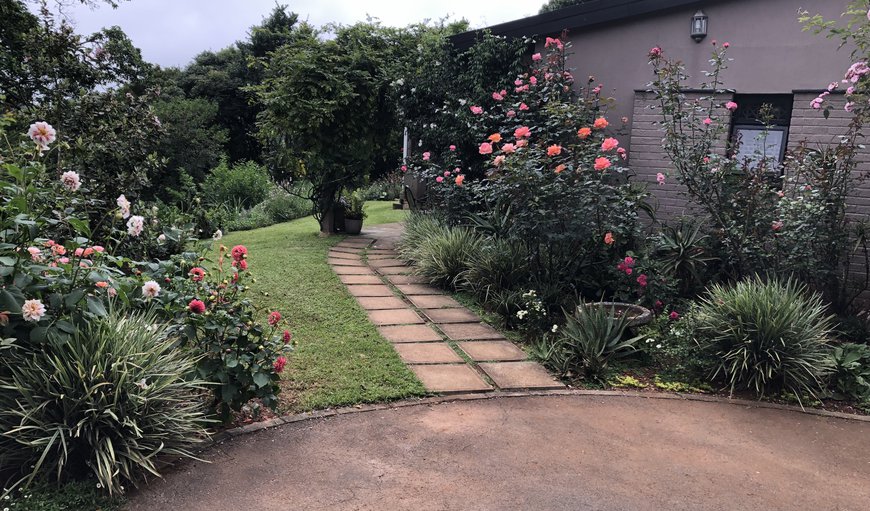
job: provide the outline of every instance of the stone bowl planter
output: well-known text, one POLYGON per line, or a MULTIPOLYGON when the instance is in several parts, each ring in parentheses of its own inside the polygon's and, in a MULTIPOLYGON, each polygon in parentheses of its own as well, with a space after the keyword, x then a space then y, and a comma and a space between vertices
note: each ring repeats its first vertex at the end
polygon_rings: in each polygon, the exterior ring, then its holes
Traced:
POLYGON ((591 302, 577 307, 585 307, 586 309, 599 308, 604 308, 617 317, 626 317, 628 326, 635 327, 646 324, 652 321, 653 317, 652 311, 644 307, 634 304, 618 302, 591 302))

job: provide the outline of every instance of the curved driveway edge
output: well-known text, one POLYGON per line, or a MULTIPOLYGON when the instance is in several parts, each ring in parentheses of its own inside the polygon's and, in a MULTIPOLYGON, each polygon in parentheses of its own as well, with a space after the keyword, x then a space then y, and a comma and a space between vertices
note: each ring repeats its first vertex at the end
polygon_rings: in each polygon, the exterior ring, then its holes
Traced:
POLYGON ((312 423, 303 421, 239 438, 207 450, 204 457, 214 463, 188 462, 131 498, 130 511, 181 509, 191 511, 247 508, 266 511, 292 509, 755 509, 859 509, 870 500, 870 488, 866 485, 870 464, 870 423, 754 406, 731 406, 679 398, 627 399, 589 393, 566 395, 545 395, 469 401, 452 397, 450 402, 373 410, 369 413, 346 413, 312 423))

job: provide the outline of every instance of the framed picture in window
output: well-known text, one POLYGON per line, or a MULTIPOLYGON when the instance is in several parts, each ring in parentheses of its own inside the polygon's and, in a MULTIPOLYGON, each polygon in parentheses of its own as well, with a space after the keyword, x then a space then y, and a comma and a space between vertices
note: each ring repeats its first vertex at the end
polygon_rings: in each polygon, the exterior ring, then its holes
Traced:
POLYGON ((781 163, 785 154, 788 132, 788 128, 784 126, 776 126, 766 127, 755 125, 736 125, 733 129, 734 135, 739 144, 734 156, 738 162, 749 161, 751 166, 755 166, 763 159, 767 160, 769 166, 775 166, 781 163))

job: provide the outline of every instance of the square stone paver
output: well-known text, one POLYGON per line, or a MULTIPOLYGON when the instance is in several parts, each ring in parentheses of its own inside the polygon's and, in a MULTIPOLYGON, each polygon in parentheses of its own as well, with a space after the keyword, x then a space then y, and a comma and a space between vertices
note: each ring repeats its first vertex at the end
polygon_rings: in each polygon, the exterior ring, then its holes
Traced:
POLYGON ((433 364, 456 363, 463 363, 462 358, 458 355, 445 343, 433 343, 416 343, 394 344, 394 348, 405 363, 412 364, 433 364))
POLYGON ((473 340, 500 339, 504 338, 502 334, 487 324, 481 323, 454 323, 450 324, 437 325, 451 340, 473 340))
POLYGON ((348 259, 340 259, 328 257, 328 263, 333 266, 345 266, 366 267, 365 263, 358 259, 354 260, 348 259))
POLYGON ((342 252, 338 252, 330 250, 328 257, 334 259, 341 259, 357 261, 361 261, 361 255, 342 252))
POLYGON ((402 308, 400 309, 395 309, 373 310, 368 313, 370 321, 378 326, 412 324, 423 324, 424 320, 415 312, 409 308, 402 308))
POLYGON ((421 309, 440 308, 460 308, 463 306, 451 297, 443 295, 414 295, 407 298, 417 307, 421 309))
POLYGON ((384 275, 409 275, 413 272, 411 268, 407 266, 394 266, 390 267, 378 267, 378 272, 384 275))
POLYGON ((370 251, 367 252, 367 257, 370 261, 381 260, 398 259, 398 254, 394 252, 390 251, 383 253, 373 253, 370 251))
POLYGON ((357 238, 347 238, 338 243, 336 246, 367 246, 371 244, 374 240, 370 238, 362 237, 357 238))
POLYGON ((402 284, 396 286, 401 292, 409 296, 414 295, 439 295, 444 293, 437 288, 425 285, 415 284, 402 284))
POLYGON ((420 380, 428 391, 434 392, 447 393, 482 391, 491 390, 491 388, 475 370, 467 365, 411 365, 410 368, 420 380))
POLYGON ((473 360, 478 362, 495 361, 519 361, 526 360, 527 356, 525 352, 511 342, 507 341, 495 340, 497 341, 468 341, 458 343, 459 347, 473 360))
POLYGON ((466 308, 449 308, 445 309, 424 309, 423 312, 432 322, 441 324, 458 323, 467 323, 480 322, 481 318, 466 308))
POLYGON ((345 284, 369 284, 373 285, 382 284, 381 278, 375 275, 339 275, 341 282, 345 284))
POLYGON ((401 260, 393 258, 387 259, 370 259, 369 262, 370 265, 377 268, 383 267, 406 266, 405 262, 401 260))
POLYGON ((553 378, 542 366, 535 362, 528 361, 526 362, 504 362, 482 363, 478 365, 495 383, 500 389, 542 389, 563 388, 564 386, 553 378))
POLYGON ((394 296, 391 290, 387 286, 382 284, 378 285, 364 285, 352 285, 348 286, 348 290, 353 296, 360 297, 387 297, 394 296))
POLYGON ((330 249, 330 253, 346 253, 351 254, 360 255, 362 250, 361 248, 353 247, 349 247, 335 246, 330 249))
POLYGON ((339 275, 374 275, 374 272, 370 268, 363 266, 333 266, 332 268, 335 273, 339 275))
POLYGON ((428 325, 403 325, 399 326, 382 326, 377 329, 385 339, 395 343, 422 342, 439 341, 443 340, 440 335, 428 325))
POLYGON ((387 277, 390 282, 395 285, 402 284, 424 284, 428 283, 427 279, 423 277, 414 275, 388 275, 387 277))
POLYGON ((402 300, 394 296, 390 296, 388 297, 356 297, 357 301, 363 309, 368 310, 398 309, 408 306, 402 300))

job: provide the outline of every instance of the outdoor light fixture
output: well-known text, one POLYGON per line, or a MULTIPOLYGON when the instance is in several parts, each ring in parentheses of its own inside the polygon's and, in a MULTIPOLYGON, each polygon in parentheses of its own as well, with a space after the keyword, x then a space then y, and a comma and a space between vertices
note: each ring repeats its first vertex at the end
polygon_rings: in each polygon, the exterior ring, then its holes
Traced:
POLYGON ((708 19, 707 15, 700 9, 692 16, 691 29, 691 36, 696 43, 700 43, 707 35, 708 19))

